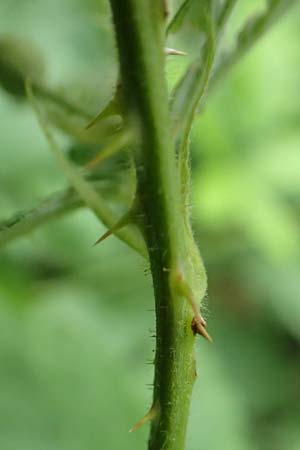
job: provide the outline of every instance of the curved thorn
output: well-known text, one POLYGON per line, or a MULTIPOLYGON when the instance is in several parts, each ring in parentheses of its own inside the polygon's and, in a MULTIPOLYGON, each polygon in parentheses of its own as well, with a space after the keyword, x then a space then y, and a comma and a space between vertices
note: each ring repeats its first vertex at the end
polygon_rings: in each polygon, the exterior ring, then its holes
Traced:
POLYGON ((146 415, 130 428, 128 431, 130 433, 136 430, 146 423, 153 420, 157 415, 158 415, 159 411, 158 401, 155 401, 148 412, 147 411, 146 415))
MULTIPOLYGON (((199 321, 195 316, 192 321, 191 327, 193 331, 194 334, 198 334, 201 335, 211 343, 213 343, 213 341, 206 329, 206 325, 207 324, 203 325, 203 322, 199 322, 199 321)), ((204 320, 201 315, 200 316, 202 320, 204 320)))
POLYGON ((88 123, 84 128, 86 131, 93 127, 94 125, 102 119, 104 119, 114 114, 114 109, 115 105, 112 100, 105 108, 94 116, 88 123))
POLYGON ((206 329, 206 322, 202 316, 198 308, 197 303, 194 297, 192 290, 187 282, 184 278, 182 273, 179 269, 172 273, 172 278, 176 288, 180 295, 184 296, 190 305, 193 311, 194 315, 193 321, 191 326, 194 334, 199 334, 201 335, 210 342, 212 342, 212 339, 208 333, 206 329))
POLYGON ((118 108, 121 89, 121 84, 118 80, 115 91, 112 97, 101 111, 93 117, 85 127, 85 130, 89 130, 92 127, 99 121, 108 117, 111 115, 118 114, 120 113, 118 108))
POLYGON ((118 134, 113 138, 106 148, 100 150, 98 154, 84 166, 84 170, 89 170, 93 169, 96 165, 100 165, 102 162, 116 154, 117 152, 121 151, 124 147, 130 143, 130 133, 123 131, 118 134))
POLYGON ((103 241, 115 232, 128 225, 131 221, 131 210, 126 213, 109 229, 92 245, 95 246, 102 242, 103 241))

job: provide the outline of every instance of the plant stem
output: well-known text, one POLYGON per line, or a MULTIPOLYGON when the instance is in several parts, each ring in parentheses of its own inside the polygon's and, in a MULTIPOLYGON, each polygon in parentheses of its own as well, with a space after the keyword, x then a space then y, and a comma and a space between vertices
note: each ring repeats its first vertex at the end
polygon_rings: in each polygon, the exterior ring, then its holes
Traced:
MULTIPOLYGON (((0 248, 17 238, 22 237, 46 223, 50 221, 61 217, 73 211, 86 206, 84 201, 77 192, 71 187, 60 191, 49 196, 32 208, 18 212, 8 219, 0 221, 0 248)), ((104 179, 92 182, 89 182, 98 193, 104 196, 107 203, 116 200, 115 191, 113 181, 106 183, 104 179)), ((130 246, 145 258, 147 258, 147 254, 143 246, 138 246, 138 240, 132 236, 132 239, 127 235, 129 242, 126 243, 130 246)), ((107 225, 112 227, 118 219, 115 215, 107 225)), ((121 235, 117 236, 122 239, 121 235)))
POLYGON ((214 61, 215 51, 215 40, 214 31, 209 21, 206 27, 210 30, 207 33, 207 40, 204 51, 205 57, 193 66, 193 75, 190 86, 190 92, 188 93, 189 103, 189 108, 186 113, 183 123, 179 151, 179 164, 181 173, 182 185, 182 194, 184 205, 188 205, 190 201, 189 197, 191 184, 190 173, 190 151, 189 138, 195 116, 200 102, 203 97, 208 86, 214 61))
POLYGON ((151 413, 152 423, 149 444, 149 450, 183 450, 193 382, 195 378, 194 337, 191 330, 192 310, 177 287, 181 279, 189 278, 187 261, 189 257, 188 241, 185 235, 184 219, 181 204, 179 173, 176 166, 175 147, 172 137, 168 105, 167 87, 164 77, 164 31, 163 14, 160 0, 122 0, 111 0, 124 90, 125 116, 135 135, 135 155, 137 171, 137 191, 141 214, 140 221, 146 240, 149 253, 155 295, 157 328, 153 408, 156 412, 155 418, 151 413))
POLYGON ((30 232, 50 220, 61 216, 84 205, 84 203, 73 189, 68 189, 57 193, 46 199, 36 207, 29 210, 23 211, 16 214, 14 216, 7 220, 0 222, 0 247, 13 240, 30 232))

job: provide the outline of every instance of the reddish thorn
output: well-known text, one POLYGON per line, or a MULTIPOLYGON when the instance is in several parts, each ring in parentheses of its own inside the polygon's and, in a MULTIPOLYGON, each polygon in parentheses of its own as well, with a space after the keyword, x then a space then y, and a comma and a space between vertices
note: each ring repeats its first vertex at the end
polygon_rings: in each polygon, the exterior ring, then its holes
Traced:
POLYGON ((114 230, 112 229, 110 229, 106 231, 93 245, 94 246, 98 245, 100 243, 107 238, 112 234, 114 230))
POLYGON ((191 324, 192 332, 193 330, 194 335, 198 334, 201 335, 210 342, 212 343, 213 341, 211 337, 208 333, 205 327, 206 325, 206 324, 203 318, 201 317, 202 320, 200 321, 198 320, 194 317, 191 324))

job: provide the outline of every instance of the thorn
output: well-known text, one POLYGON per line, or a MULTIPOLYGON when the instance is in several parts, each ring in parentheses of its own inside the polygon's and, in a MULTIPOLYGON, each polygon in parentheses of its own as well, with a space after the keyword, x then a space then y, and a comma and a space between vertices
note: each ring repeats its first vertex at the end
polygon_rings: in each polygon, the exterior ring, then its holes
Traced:
POLYGON ((211 343, 213 342, 212 338, 211 337, 208 333, 206 329, 206 324, 204 320, 200 314, 199 315, 202 319, 200 322, 198 318, 194 317, 191 324, 192 332, 193 330, 194 335, 198 334, 201 335, 211 343))
POLYGON ((118 81, 116 86, 115 91, 112 97, 108 102, 102 111, 101 111, 85 126, 85 130, 89 130, 92 127, 99 121, 108 117, 115 114, 120 114, 119 109, 119 101, 122 87, 120 81, 118 81))
POLYGON ((84 165, 84 170, 88 171, 92 170, 95 166, 99 165, 109 158, 113 156, 117 153, 124 149, 130 142, 130 133, 122 130, 115 134, 115 135, 107 145, 107 146, 101 149, 97 152, 96 156, 84 165))
POLYGON ((115 98, 112 98, 109 102, 104 108, 103 110, 102 110, 91 119, 90 121, 84 128, 86 131, 93 127, 96 123, 103 119, 105 119, 111 115, 116 114, 115 110, 116 108, 116 103, 115 98))
POLYGON ((192 322, 191 327, 195 335, 196 333, 201 335, 210 342, 213 342, 211 338, 206 329, 206 322, 199 312, 195 298, 193 293, 190 287, 184 278, 182 272, 177 270, 173 274, 173 281, 179 293, 185 297, 189 303, 194 313, 194 317, 192 322))
POLYGON ((96 115, 85 127, 85 130, 88 130, 93 127, 98 120, 101 116, 102 115, 102 111, 96 115))
POLYGON ((98 245, 100 243, 113 234, 117 231, 129 224, 131 220, 131 210, 130 210, 122 216, 116 224, 115 224, 102 235, 93 245, 94 246, 98 245))
POLYGON ((95 246, 102 242, 103 241, 111 235, 113 234, 116 229, 115 226, 111 228, 104 233, 93 245, 94 246, 95 246))
POLYGON ((149 421, 151 421, 158 415, 159 411, 158 401, 156 400, 153 404, 150 409, 145 416, 134 425, 130 428, 128 432, 130 433, 136 430, 149 421))
POLYGON ((171 48, 166 47, 164 50, 165 54, 169 56, 170 55, 187 56, 187 53, 186 52, 171 48))
POLYGON ((147 413, 147 415, 146 415, 132 427, 127 431, 130 433, 131 433, 138 429, 139 428, 148 421, 150 420, 147 413))
POLYGON ((198 317, 198 318, 201 324, 205 329, 206 327, 206 322, 202 315, 201 316, 200 311, 198 317))

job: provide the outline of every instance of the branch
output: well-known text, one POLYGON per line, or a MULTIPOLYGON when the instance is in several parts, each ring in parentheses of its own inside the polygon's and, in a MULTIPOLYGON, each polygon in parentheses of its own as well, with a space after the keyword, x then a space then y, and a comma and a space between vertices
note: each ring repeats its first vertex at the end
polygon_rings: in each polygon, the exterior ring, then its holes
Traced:
MULTIPOLYGON (((16 213, 10 218, 0 222, 0 247, 1 247, 18 238, 22 237, 38 228, 49 221, 59 218, 69 213, 82 207, 86 206, 84 202, 77 192, 72 188, 68 188, 59 192, 55 193, 43 200, 33 208, 16 213)), ((107 201, 114 201, 116 196, 115 189, 115 183, 110 182, 108 183, 104 180, 99 180, 92 183, 95 190, 105 196, 107 201)), ((145 257, 144 251, 141 247, 138 252, 145 257)), ((128 202, 127 194, 122 200, 128 202)), ((135 241, 133 241, 131 247, 133 247, 135 241)), ((119 192, 117 196, 119 200, 119 192)))
POLYGON ((183 450, 192 388, 195 377, 194 342, 195 337, 191 329, 191 324, 195 310, 197 329, 204 328, 195 301, 200 301, 206 288, 206 279, 202 264, 199 272, 200 258, 192 237, 186 230, 184 213, 180 194, 181 184, 178 170, 169 114, 167 88, 164 76, 164 21, 161 0, 110 0, 114 20, 124 93, 124 114, 128 125, 133 131, 137 177, 140 226, 145 236, 149 253, 155 295, 157 328, 154 391, 153 405, 150 411, 138 424, 144 423, 146 419, 151 421, 151 431, 149 445, 149 450, 183 450), (195 293, 193 288, 197 285, 199 290, 195 293))
POLYGON ((14 216, 7 220, 0 222, 0 247, 19 237, 20 237, 32 231, 48 221, 61 216, 84 205, 83 201, 79 197, 71 188, 52 195, 48 198, 40 203, 37 207, 15 214, 14 216))

